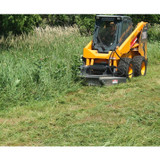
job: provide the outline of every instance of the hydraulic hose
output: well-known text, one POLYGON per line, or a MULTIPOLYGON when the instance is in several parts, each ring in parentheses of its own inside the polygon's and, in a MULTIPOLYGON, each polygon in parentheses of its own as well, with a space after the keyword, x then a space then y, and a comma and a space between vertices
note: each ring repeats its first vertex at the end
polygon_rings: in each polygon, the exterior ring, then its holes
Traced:
MULTIPOLYGON (((113 51, 112 52, 110 55, 109 60, 109 65, 110 63, 111 57, 114 51, 119 58, 121 60, 125 63, 130 67, 133 69, 132 65, 131 67, 130 65, 131 64, 129 64, 121 57, 119 55, 116 51, 116 49, 113 51)), ((113 76, 114 76, 115 73, 112 71, 111 66, 109 66, 109 69, 113 76)), ((124 71, 120 70, 119 70, 122 74, 120 76, 124 75, 124 71)), ((127 74, 126 77, 127 77, 132 74, 127 74)), ((119 67, 114 67, 117 68, 119 67)))
MULTIPOLYGON (((125 61, 124 60, 124 59, 120 57, 118 53, 117 53, 115 49, 116 56, 117 55, 120 59, 121 60, 126 63, 129 67, 131 67, 132 71, 134 69, 132 68, 134 67, 130 66, 130 64, 129 64, 125 61)), ((132 74, 127 74, 127 77, 130 75, 132 74)), ((128 53, 129 53, 129 52, 128 51, 128 53)))

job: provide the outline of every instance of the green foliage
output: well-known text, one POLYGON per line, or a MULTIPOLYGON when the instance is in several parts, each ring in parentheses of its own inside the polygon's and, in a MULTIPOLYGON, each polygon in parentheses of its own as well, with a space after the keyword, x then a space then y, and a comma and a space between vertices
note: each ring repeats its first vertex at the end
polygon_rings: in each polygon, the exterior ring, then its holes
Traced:
POLYGON ((1 30, 0 31, 0 35, 4 35, 6 36, 10 34, 20 34, 24 32, 26 33, 30 32, 33 28, 34 26, 38 25, 41 21, 42 20, 40 16, 41 15, 0 15, 0 26, 1 30))
POLYGON ((151 26, 149 25, 147 33, 148 33, 148 40, 151 41, 160 41, 160 24, 155 24, 151 26))
POLYGON ((66 15, 63 14, 59 15, 41 15, 41 16, 43 20, 43 25, 48 24, 46 25, 55 26, 70 26, 77 25, 79 29, 81 34, 87 35, 91 35, 94 29, 95 19, 95 15, 66 15))
POLYGON ((150 53, 148 55, 148 60, 150 64, 155 64, 159 65, 160 61, 160 42, 158 41, 154 41, 156 42, 152 42, 148 43, 147 47, 148 51, 146 52, 150 53))
POLYGON ((78 26, 80 30, 81 34, 90 35, 94 34, 93 33, 95 22, 95 15, 78 15, 76 16, 75 17, 75 21, 78 26))
POLYGON ((81 37, 77 28, 70 27, 66 28, 55 27, 57 28, 46 27, 45 29, 37 28, 32 34, 28 34, 28 36, 25 34, 16 37, 10 36, 0 44, 4 46, 0 53, 0 95, 1 93, 0 102, 0 107, 5 107, 11 104, 22 103, 33 100, 39 101, 40 100, 55 98, 77 87, 80 83, 74 83, 77 78, 77 74, 79 70, 80 62, 80 56, 82 53, 84 46, 89 42, 90 38, 81 37))
POLYGON ((138 22, 143 21, 150 23, 152 26, 154 23, 158 23, 159 25, 160 21, 160 15, 153 14, 151 15, 128 15, 131 17, 134 24, 135 26, 138 22))
MULTIPOLYGON (((95 15, 75 15, 61 14, 57 15, 55 14, 51 15, 52 14, 48 15, 0 15, 0 25, 1 29, 0 31, 0 35, 19 34, 23 33, 21 32, 25 32, 27 33, 31 31, 34 27, 39 25, 44 27, 44 29, 46 25, 55 26, 70 26, 77 25, 82 35, 92 35, 94 29, 95 19, 95 15)), ((159 18, 160 20, 160 15, 128 15, 132 18, 134 25, 141 21, 146 21, 150 23, 152 25, 155 23, 160 23, 159 18)))
POLYGON ((43 23, 51 26, 69 26, 74 24, 75 22, 75 16, 73 15, 69 15, 62 14, 58 15, 41 15, 42 20, 43 18, 43 23))

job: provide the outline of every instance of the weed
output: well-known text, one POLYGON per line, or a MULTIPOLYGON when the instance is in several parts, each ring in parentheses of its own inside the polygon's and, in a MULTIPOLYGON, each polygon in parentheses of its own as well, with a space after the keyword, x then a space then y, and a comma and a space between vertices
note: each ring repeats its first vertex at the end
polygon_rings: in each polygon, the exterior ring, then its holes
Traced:
POLYGON ((0 107, 6 107, 10 105, 15 105, 19 102, 26 102, 32 100, 36 100, 36 101, 48 99, 53 98, 53 99, 66 92, 70 91, 75 88, 79 86, 79 83, 73 83, 77 78, 78 70, 80 63, 80 57, 82 50, 85 45, 89 41, 89 37, 81 37, 77 28, 75 27, 70 27, 66 28, 58 27, 52 28, 47 26, 45 29, 39 28, 35 29, 35 31, 29 35, 23 34, 20 36, 11 36, 6 39, 2 38, 0 43, 3 44, 3 48, 0 54, 0 88, 1 100, 0 107))

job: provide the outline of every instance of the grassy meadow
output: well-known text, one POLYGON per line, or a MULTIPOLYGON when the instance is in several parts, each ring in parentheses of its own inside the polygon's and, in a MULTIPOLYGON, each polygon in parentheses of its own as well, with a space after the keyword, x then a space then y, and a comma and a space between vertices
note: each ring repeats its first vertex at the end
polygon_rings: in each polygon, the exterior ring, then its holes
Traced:
POLYGON ((24 34, 20 36, 9 36, 7 39, 1 38, 0 43, 0 100, 0 145, 3 146, 160 146, 160 119, 159 121, 160 112, 160 45, 158 41, 153 41, 148 43, 148 56, 149 60, 147 76, 143 77, 135 77, 130 81, 125 84, 121 84, 107 87, 94 87, 82 86, 77 77, 78 69, 83 48, 91 39, 92 37, 81 36, 77 27, 68 27, 64 28, 60 27, 47 27, 44 29, 38 28, 28 35, 24 34))
POLYGON ((80 63, 80 57, 83 51, 83 47, 88 42, 90 38, 81 37, 79 33, 78 28, 74 27, 63 28, 59 27, 53 28, 49 27, 44 28, 46 29, 38 28, 32 33, 28 35, 24 34, 24 35, 15 37, 13 36, 8 37, 7 40, 1 39, 1 48, 2 48, 0 56, 0 91, 1 95, 0 104, 0 108, 10 107, 10 105, 23 104, 29 101, 39 101, 43 100, 54 99, 60 96, 64 93, 77 89, 79 84, 74 82, 77 78, 77 74, 80 63))

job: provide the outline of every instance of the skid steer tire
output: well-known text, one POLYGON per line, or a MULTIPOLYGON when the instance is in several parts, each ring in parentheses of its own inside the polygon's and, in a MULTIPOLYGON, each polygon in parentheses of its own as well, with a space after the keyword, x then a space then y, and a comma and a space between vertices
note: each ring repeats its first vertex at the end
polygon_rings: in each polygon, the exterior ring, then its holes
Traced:
POLYGON ((132 78, 134 74, 134 70, 133 63, 132 59, 128 58, 121 58, 118 65, 117 72, 118 76, 122 77, 126 77, 130 79, 131 78, 132 78))
POLYGON ((133 65, 135 70, 134 71, 134 76, 141 76, 139 75, 145 76, 146 74, 147 67, 147 63, 144 57, 142 56, 135 56, 133 59, 133 65))

